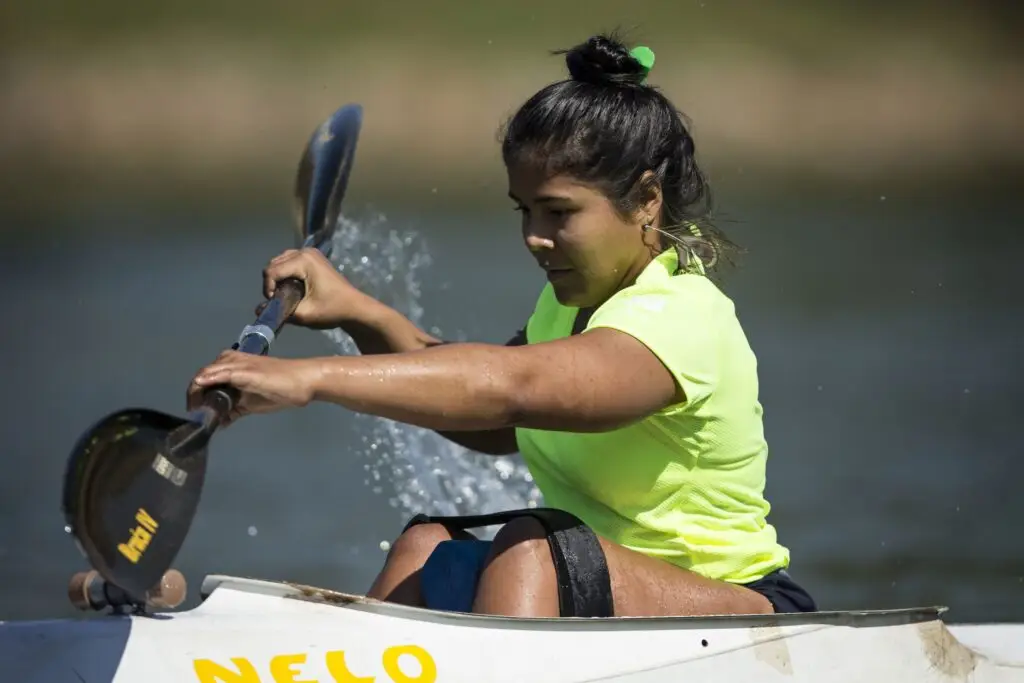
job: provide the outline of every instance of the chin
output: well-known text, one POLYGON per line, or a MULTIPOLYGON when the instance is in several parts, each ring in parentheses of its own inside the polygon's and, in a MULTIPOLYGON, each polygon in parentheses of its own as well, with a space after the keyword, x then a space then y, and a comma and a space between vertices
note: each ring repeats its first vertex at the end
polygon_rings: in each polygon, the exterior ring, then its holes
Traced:
POLYGON ((554 295, 560 304, 567 307, 584 308, 595 305, 594 297, 588 292, 577 287, 554 284, 552 286, 554 295))

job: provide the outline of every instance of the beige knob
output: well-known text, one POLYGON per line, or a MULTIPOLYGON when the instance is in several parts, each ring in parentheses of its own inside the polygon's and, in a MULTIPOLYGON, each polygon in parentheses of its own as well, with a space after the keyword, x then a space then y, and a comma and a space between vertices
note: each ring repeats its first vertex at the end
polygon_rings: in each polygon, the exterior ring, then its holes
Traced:
POLYGON ((159 583, 147 593, 147 605, 158 609, 173 609, 177 607, 184 601, 187 594, 187 584, 185 578, 181 572, 175 569, 170 569, 164 573, 159 583))
MULTIPOLYGON (((95 569, 85 572, 79 572, 73 575, 68 585, 68 595, 71 602, 77 609, 84 611, 131 605, 133 601, 118 587, 107 584, 95 569)), ((164 573, 157 585, 147 592, 145 606, 154 609, 174 609, 183 602, 187 594, 187 583, 181 572, 173 568, 164 573)))
POLYGON ((89 590, 92 583, 100 578, 98 572, 94 570, 84 572, 79 572, 73 575, 69 583, 68 590, 68 595, 73 606, 80 610, 88 610, 92 608, 91 602, 89 599, 89 590))

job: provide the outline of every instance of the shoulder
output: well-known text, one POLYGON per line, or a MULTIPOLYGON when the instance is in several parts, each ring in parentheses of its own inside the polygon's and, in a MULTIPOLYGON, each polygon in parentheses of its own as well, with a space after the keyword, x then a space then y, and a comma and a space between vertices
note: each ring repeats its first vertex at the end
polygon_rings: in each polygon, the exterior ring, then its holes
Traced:
POLYGON ((698 274, 681 273, 652 278, 637 283, 618 292, 596 310, 591 320, 592 326, 619 320, 636 320, 646 325, 656 325, 674 328, 687 327, 698 324, 704 326, 712 325, 735 314, 733 302, 708 277, 698 274))
POLYGON ((630 335, 645 345, 663 364, 673 376, 691 405, 699 404, 717 388, 721 373, 723 343, 736 323, 733 302, 708 278, 699 274, 670 274, 664 273, 661 277, 647 279, 618 292, 596 311, 586 329, 611 328, 630 335))

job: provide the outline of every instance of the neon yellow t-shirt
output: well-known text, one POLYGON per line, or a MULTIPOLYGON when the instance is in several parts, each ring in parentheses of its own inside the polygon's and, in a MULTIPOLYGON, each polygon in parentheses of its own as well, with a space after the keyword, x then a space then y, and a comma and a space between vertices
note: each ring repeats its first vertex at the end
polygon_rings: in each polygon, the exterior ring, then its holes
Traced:
MULTIPOLYGON (((767 445, 764 439, 755 358, 735 314, 733 303, 701 272, 677 272, 678 256, 671 248, 652 261, 633 285, 618 292, 596 310, 582 333, 601 327, 617 329, 640 340, 665 364, 685 393, 686 400, 623 428, 601 433, 575 433, 516 428, 518 447, 547 505, 574 513, 602 537, 639 552, 666 560, 707 577, 744 584, 789 565, 789 551, 777 542, 775 529, 765 521, 770 507, 764 496, 767 445)), ((541 294, 525 331, 528 344, 569 337, 579 309, 560 305, 548 284, 541 294)))

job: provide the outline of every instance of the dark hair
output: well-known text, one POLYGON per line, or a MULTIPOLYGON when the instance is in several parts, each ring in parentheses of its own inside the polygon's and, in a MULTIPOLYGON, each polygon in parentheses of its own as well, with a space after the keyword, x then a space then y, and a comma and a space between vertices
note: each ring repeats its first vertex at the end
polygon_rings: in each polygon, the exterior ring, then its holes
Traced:
MULTIPOLYGON (((528 99, 506 124, 501 150, 506 165, 522 163, 539 165, 552 174, 566 173, 601 190, 623 216, 632 215, 648 188, 640 181, 646 171, 651 171, 663 194, 661 228, 677 246, 693 252, 710 268, 733 244, 710 223, 711 196, 708 182, 695 161, 695 145, 681 114, 660 90, 645 83, 646 70, 614 35, 597 35, 571 49, 562 50, 571 78, 548 85, 528 99)), ((688 261, 680 253, 681 267, 688 261)))

